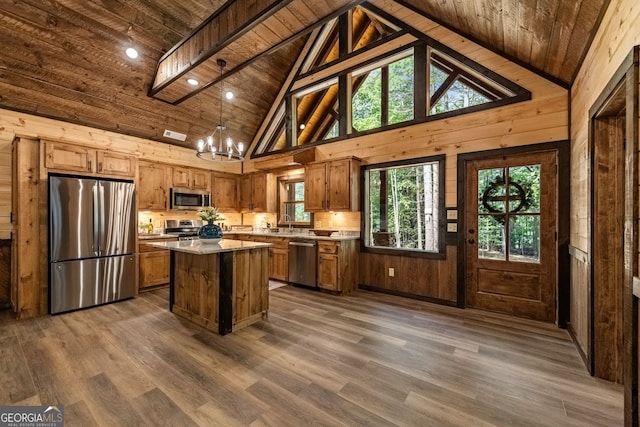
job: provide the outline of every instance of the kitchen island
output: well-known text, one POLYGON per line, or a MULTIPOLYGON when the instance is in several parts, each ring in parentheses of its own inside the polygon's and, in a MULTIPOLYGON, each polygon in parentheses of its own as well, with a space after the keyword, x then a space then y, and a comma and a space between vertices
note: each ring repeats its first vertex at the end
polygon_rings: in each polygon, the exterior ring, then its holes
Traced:
POLYGON ((218 243, 204 243, 200 240, 148 243, 153 246, 170 249, 170 311, 197 324, 221 335, 229 333, 256 322, 267 315, 269 304, 268 284, 269 268, 269 250, 270 244, 266 243, 223 239, 218 243))

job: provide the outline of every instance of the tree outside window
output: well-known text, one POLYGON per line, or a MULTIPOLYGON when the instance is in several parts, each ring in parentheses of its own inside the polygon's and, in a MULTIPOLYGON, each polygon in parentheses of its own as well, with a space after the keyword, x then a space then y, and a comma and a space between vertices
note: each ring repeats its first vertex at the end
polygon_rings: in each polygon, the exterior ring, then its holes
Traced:
POLYGON ((281 226, 295 225, 298 226, 310 226, 312 222, 312 214, 304 211, 304 180, 301 178, 285 179, 279 180, 279 202, 278 225, 281 226))
POLYGON ((379 248, 430 253, 441 253, 443 245, 443 237, 440 225, 443 220, 444 204, 444 183, 441 175, 444 170, 444 155, 435 159, 419 159, 413 162, 395 165, 384 165, 384 167, 368 166, 364 168, 365 180, 365 220, 364 239, 366 248, 379 248))

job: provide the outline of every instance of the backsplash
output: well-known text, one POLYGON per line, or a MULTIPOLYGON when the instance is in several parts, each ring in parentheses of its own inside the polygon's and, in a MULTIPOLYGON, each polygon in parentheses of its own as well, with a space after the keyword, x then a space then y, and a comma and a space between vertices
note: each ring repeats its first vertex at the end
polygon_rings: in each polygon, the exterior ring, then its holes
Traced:
MULTIPOLYGON (((159 232, 163 230, 165 220, 170 219, 182 220, 185 219, 200 219, 196 211, 161 211, 157 212, 143 211, 138 212, 138 221, 139 225, 148 225, 150 218, 154 226, 154 232, 159 232)), ((224 219, 218 222, 223 222, 225 225, 242 224, 242 214, 238 213, 221 213, 224 219)))
MULTIPOLYGON (((341 231, 360 231, 360 212, 327 212, 314 214, 314 223, 311 228, 341 231)), ((220 221, 226 226, 239 225, 250 225, 255 229, 266 228, 268 222, 271 227, 275 227, 277 223, 277 214, 273 213, 222 213, 224 220, 220 221)), ((197 214, 197 211, 161 211, 157 212, 145 211, 138 212, 138 224, 148 225, 150 218, 154 226, 154 232, 161 232, 164 228, 164 221, 167 219, 200 219, 197 214)))

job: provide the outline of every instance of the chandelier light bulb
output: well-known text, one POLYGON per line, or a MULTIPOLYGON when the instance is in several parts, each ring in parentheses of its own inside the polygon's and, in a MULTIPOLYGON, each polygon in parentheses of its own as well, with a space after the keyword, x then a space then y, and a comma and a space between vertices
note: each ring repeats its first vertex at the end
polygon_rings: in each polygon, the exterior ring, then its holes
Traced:
POLYGON ((197 143, 198 149, 198 151, 203 151, 204 147, 204 143, 203 139, 199 139, 197 143))
POLYGON ((238 150, 240 154, 243 152, 244 146, 242 142, 239 142, 238 145, 238 150))
POLYGON ((213 147, 213 136, 211 135, 210 134, 207 138, 207 143, 210 148, 213 147))

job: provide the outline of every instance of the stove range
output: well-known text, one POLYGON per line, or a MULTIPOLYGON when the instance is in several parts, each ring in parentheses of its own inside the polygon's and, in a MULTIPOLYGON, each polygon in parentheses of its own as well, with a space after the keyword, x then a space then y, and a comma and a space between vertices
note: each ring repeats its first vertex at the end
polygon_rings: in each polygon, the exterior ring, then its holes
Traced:
POLYGON ((203 220, 165 220, 165 234, 174 236, 178 237, 178 240, 194 240, 199 238, 197 234, 199 229, 203 224, 203 220))

